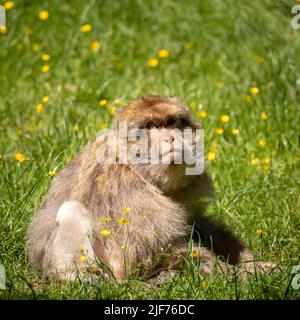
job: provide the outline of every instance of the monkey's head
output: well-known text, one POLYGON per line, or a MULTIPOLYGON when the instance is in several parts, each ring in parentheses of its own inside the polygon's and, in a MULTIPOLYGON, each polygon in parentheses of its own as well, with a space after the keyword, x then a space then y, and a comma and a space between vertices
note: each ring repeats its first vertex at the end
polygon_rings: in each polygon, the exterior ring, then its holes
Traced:
POLYGON ((200 125, 192 117, 188 108, 176 97, 168 97, 148 96, 134 101, 126 107, 122 107, 118 115, 115 129, 120 131, 121 125, 124 124, 128 129, 127 137, 122 141, 126 142, 126 149, 131 156, 130 163, 136 171, 148 181, 153 184, 164 192, 169 193, 175 192, 189 181, 190 176, 186 175, 186 168, 195 164, 191 157, 188 164, 185 159, 195 153, 195 139, 196 141, 195 129, 200 129, 200 125))

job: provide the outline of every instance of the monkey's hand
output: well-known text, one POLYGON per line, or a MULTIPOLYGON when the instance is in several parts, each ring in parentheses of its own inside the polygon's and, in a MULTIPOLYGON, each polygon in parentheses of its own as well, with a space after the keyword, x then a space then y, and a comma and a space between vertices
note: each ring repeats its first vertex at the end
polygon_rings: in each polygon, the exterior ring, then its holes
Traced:
POLYGON ((272 262, 258 261, 260 260, 255 259, 253 254, 247 249, 244 249, 240 256, 240 263, 236 266, 235 270, 239 273, 241 273, 242 277, 247 277, 248 275, 255 274, 270 274, 274 272, 282 271, 282 269, 279 265, 272 262))

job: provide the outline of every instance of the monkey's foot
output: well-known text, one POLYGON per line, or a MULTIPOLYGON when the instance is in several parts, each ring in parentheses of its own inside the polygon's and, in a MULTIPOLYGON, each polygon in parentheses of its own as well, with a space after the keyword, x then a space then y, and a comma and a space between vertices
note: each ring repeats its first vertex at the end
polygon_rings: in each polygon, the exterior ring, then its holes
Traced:
POLYGON ((166 271, 163 271, 159 273, 156 277, 150 279, 148 282, 154 285, 160 285, 166 282, 176 279, 178 279, 180 275, 180 272, 175 270, 170 270, 166 271))
POLYGON ((248 275, 259 274, 270 274, 274 272, 278 272, 283 270, 282 269, 280 265, 271 262, 255 261, 250 261, 248 262, 244 262, 241 264, 235 267, 235 271, 236 271, 242 275, 242 277, 247 277, 248 275))
POLYGON ((113 277, 112 276, 100 269, 96 267, 90 267, 83 270, 73 269, 75 270, 68 270, 52 272, 46 275, 45 276, 46 279, 50 281, 54 281, 67 282, 69 281, 74 282, 79 280, 80 281, 86 282, 93 283, 97 281, 102 280, 106 281, 111 279, 113 277))

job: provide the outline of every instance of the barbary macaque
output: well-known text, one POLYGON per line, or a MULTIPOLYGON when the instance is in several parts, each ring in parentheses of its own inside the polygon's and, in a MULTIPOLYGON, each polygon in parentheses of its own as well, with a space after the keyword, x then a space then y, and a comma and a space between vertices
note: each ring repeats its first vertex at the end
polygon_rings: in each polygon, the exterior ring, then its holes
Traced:
MULTIPOLYGON (((188 164, 184 161, 181 162, 183 149, 188 149, 188 153, 195 153, 197 140, 193 134, 192 142, 185 142, 185 135, 179 135, 186 129, 190 129, 194 132, 202 128, 192 117, 187 107, 176 97, 147 96, 134 101, 125 107, 121 107, 114 126, 108 134, 104 134, 84 148, 55 178, 38 212, 33 218, 28 231, 28 250, 31 265, 45 277, 54 277, 60 280, 75 280, 80 274, 101 274, 125 280, 136 269, 148 278, 163 272, 182 268, 188 256, 199 258, 199 267, 203 272, 226 271, 228 266, 248 261, 248 272, 254 269, 253 256, 230 231, 204 215, 207 199, 214 196, 212 180, 202 166, 195 174, 187 174, 187 169, 191 169, 197 160, 188 164), (134 142, 120 134, 120 123, 127 123, 127 130, 141 130, 147 139, 146 149, 136 148, 134 142), (156 163, 139 158, 141 154, 156 146, 156 163), (194 237, 192 249, 187 243, 192 232, 194 237), (115 159, 107 157, 111 162, 102 160, 109 154, 115 154, 115 159), (109 141, 109 134, 121 138, 116 143, 116 138, 109 141), (129 148, 133 148, 130 161, 128 154, 129 148)), ((269 267, 269 263, 259 263, 261 270, 269 267)))

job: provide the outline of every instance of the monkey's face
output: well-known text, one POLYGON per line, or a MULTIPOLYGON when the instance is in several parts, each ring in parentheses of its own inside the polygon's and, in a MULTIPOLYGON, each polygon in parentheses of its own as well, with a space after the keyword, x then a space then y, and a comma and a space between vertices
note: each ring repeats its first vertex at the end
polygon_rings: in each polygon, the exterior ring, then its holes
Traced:
POLYGON ((165 192, 173 192, 186 184, 189 178, 186 174, 186 170, 187 166, 194 165, 193 155, 196 147, 196 138, 195 131, 200 128, 200 125, 194 121, 187 107, 176 98, 164 98, 151 96, 137 100, 121 111, 118 120, 118 128, 120 128, 120 124, 125 122, 128 129, 128 138, 126 141, 126 147, 130 155, 135 154, 131 159, 130 164, 149 181, 156 185, 165 192), (133 135, 138 138, 132 139, 133 135), (187 164, 187 158, 190 158, 187 164))

